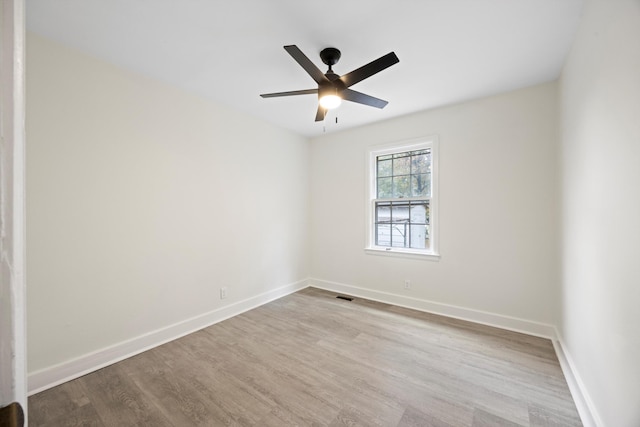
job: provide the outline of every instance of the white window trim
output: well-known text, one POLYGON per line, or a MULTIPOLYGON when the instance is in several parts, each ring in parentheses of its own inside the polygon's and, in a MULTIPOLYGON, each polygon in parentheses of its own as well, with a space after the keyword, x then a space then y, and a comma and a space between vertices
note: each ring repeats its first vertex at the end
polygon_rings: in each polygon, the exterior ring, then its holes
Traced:
POLYGON ((418 259, 439 260, 439 240, 438 191, 439 178, 438 173, 439 164, 438 157, 438 138, 434 135, 424 137, 369 147, 366 154, 366 192, 365 196, 366 228, 366 234, 365 250, 367 254, 418 259), (430 148, 432 157, 431 174, 430 229, 431 248, 427 250, 392 247, 393 248, 375 246, 374 227, 374 205, 376 198, 376 158, 379 156, 398 152, 420 150, 419 149, 430 148))

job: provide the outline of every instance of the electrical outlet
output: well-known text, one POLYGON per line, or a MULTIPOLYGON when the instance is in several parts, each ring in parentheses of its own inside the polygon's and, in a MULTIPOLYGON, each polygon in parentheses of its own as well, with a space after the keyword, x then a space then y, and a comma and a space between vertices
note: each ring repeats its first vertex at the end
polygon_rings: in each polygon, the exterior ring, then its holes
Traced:
POLYGON ((411 289, 411 283, 409 279, 405 279, 404 284, 404 289, 411 289))
POLYGON ((227 295, 227 289, 226 287, 222 287, 221 289, 220 287, 220 299, 225 299, 227 295))

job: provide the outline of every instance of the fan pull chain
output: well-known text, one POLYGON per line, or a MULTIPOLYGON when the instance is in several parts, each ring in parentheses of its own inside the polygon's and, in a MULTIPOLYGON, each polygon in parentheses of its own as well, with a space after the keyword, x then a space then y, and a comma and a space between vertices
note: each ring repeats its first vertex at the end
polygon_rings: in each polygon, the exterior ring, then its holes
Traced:
MULTIPOLYGON (((323 120, 323 133, 326 133, 326 128, 327 118, 328 114, 325 114, 325 116, 323 120)), ((336 126, 338 123, 338 117, 336 114, 335 121, 336 126)))
POLYGON ((323 120, 323 133, 326 133, 326 126, 328 115, 328 110, 325 110, 325 114, 323 120))

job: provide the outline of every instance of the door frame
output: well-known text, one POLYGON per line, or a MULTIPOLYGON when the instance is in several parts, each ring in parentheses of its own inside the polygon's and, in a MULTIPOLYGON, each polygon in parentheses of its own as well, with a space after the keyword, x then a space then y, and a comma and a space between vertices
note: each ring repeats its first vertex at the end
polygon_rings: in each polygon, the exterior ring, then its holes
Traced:
POLYGON ((0 346, 0 407, 16 401, 22 406, 26 416, 27 402, 26 333, 25 241, 25 41, 25 7, 24 0, 0 0, 0 150, 0 346))

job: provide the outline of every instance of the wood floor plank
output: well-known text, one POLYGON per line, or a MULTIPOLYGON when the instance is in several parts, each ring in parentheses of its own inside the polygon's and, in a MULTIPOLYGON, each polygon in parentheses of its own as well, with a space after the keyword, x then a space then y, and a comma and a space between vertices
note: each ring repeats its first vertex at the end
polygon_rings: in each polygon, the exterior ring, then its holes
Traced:
POLYGON ((565 408, 561 410, 556 410, 551 406, 542 407, 530 404, 529 411, 530 427, 574 427, 581 426, 581 424, 578 420, 578 415, 575 411, 574 407, 572 411, 565 408))
MULTIPOLYGON (((105 427, 105 424, 101 420, 95 409, 92 405, 84 405, 64 414, 64 415, 56 418, 48 419, 44 424, 35 424, 45 427, 105 427)), ((34 425, 31 421, 29 425, 34 425)))
POLYGON ((450 424, 427 413, 421 411, 413 407, 409 406, 405 411, 397 427, 454 427, 458 425, 469 425, 467 424, 450 424))
POLYGON ((29 409, 29 420, 31 425, 44 426, 47 422, 51 422, 66 417, 70 414, 74 413, 90 402, 86 398, 72 394, 77 385, 72 386, 68 382, 55 388, 44 391, 35 396, 31 396, 28 401, 29 409))
MULTIPOLYGON (((172 374, 188 382, 194 390, 221 414, 221 418, 226 419, 228 424, 247 425, 258 425, 258 421, 270 411, 272 404, 261 396, 257 397, 247 389, 246 385, 230 374, 225 364, 211 365, 210 359, 192 355, 188 350, 191 346, 182 344, 190 342, 189 336, 186 340, 178 340, 155 349, 157 355, 162 357, 171 369, 172 374)), ((198 337, 199 346, 203 344, 202 338, 198 337)))
POLYGON ((228 425, 227 419, 217 410, 215 403, 208 405, 192 385, 181 376, 176 375, 161 359, 154 349, 142 355, 135 356, 120 363, 121 367, 127 374, 144 393, 160 410, 163 415, 175 425, 196 426, 203 426, 212 425, 212 421, 222 425, 228 425))
POLYGON ((481 409, 475 409, 472 427, 521 427, 525 424, 519 424, 505 419, 489 412, 481 409))
POLYGON ((412 426, 463 427, 501 426, 578 427, 581 423, 550 341, 540 338, 358 298, 350 302, 335 298, 336 294, 313 288, 300 291, 103 369, 33 396, 29 400, 29 415, 32 426, 193 426, 373 426, 408 427, 412 426))
POLYGON ((87 390, 87 395, 103 423, 107 426, 130 425, 140 425, 169 426, 173 425, 161 414, 159 409, 151 401, 135 384, 122 369, 121 364, 115 364, 75 380, 87 390))

